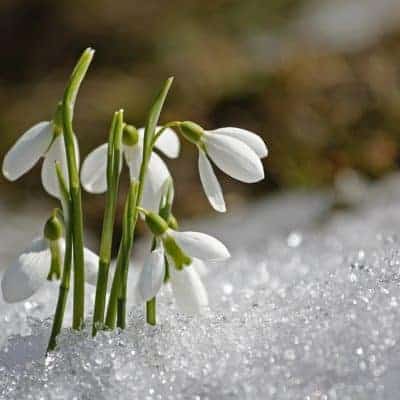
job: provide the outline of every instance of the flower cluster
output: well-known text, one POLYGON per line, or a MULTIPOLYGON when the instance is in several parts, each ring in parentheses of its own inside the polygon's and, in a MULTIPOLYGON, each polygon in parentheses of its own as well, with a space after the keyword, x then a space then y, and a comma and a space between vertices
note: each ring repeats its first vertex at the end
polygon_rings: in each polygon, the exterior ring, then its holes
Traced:
POLYGON ((4 299, 8 302, 18 302, 30 297, 48 280, 59 280, 60 288, 48 350, 54 349, 57 337, 62 327, 71 278, 73 278, 73 329, 81 329, 85 321, 85 282, 96 286, 92 331, 94 336, 99 329, 125 328, 126 322, 126 300, 129 295, 135 304, 146 304, 146 319, 149 324, 156 324, 156 297, 163 284, 170 284, 177 306, 187 314, 204 313, 208 308, 208 295, 200 277, 206 269, 204 262, 227 260, 230 256, 229 250, 217 239, 201 232, 179 231, 177 221, 172 212, 174 197, 174 181, 167 166, 157 151, 170 158, 178 158, 180 151, 180 136, 196 146, 199 152, 198 165, 201 184, 212 207, 219 212, 226 212, 224 196, 211 162, 228 175, 242 182, 251 183, 264 179, 264 171, 261 159, 268 155, 264 141, 254 133, 240 128, 227 127, 206 131, 198 124, 188 121, 174 121, 161 125, 158 120, 173 79, 168 79, 153 103, 144 128, 137 128, 125 121, 122 109, 114 113, 107 142, 93 150, 85 159, 80 167, 78 141, 73 129, 73 112, 79 88, 95 53, 88 48, 78 61, 52 120, 38 123, 24 133, 6 155, 2 167, 3 175, 12 182, 27 172, 43 157, 41 178, 44 189, 51 195, 60 200, 61 209, 55 209, 45 224, 42 236, 33 240, 29 246, 3 274, 1 286, 4 299), (84 247, 81 186, 90 193, 106 193, 99 255, 84 247), (122 223, 123 229, 111 281, 109 277, 120 174, 124 164, 129 168, 130 184, 125 203, 122 223), (134 233, 139 216, 142 216, 153 237, 152 249, 142 265, 131 264, 131 253, 134 242, 134 233), (134 271, 134 283, 128 286, 128 273, 134 271))

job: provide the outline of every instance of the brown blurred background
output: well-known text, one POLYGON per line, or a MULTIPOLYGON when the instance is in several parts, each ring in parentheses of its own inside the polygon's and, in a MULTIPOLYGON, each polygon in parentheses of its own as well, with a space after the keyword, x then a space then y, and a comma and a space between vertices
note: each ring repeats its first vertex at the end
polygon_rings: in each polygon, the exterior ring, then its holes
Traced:
MULTIPOLYGON (((56 1, 0 0, 0 45, 2 52, 0 70, 0 158, 23 131, 37 121, 51 118, 68 76, 81 50, 90 45, 96 49, 95 59, 79 96, 75 124, 83 155, 106 139, 112 112, 122 107, 128 122, 141 126, 152 98, 165 78, 172 74, 176 78, 161 121, 190 119, 208 128, 238 126, 253 130, 264 136, 271 154, 265 162, 267 179, 256 185, 242 185, 219 173, 229 207, 235 207, 250 198, 293 187, 320 187, 332 184, 339 172, 350 167, 370 179, 376 179, 400 165, 400 2, 396 0, 168 0, 129 1, 125 0, 62 0, 56 1)), ((181 158, 168 163, 178 184, 176 212, 180 217, 212 213, 199 184, 195 150, 185 144, 181 158)), ((1 192, 13 207, 30 201, 32 195, 45 199, 40 183, 40 166, 13 185, 0 178, 1 192)), ((88 223, 93 227, 100 226, 104 198, 85 194, 85 203, 88 223)))

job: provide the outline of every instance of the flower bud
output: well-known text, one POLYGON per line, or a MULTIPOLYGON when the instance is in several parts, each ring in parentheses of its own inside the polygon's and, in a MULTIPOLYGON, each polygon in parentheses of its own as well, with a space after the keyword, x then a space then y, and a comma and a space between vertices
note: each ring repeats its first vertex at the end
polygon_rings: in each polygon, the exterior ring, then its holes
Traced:
POLYGON ((61 238, 62 236, 63 230, 62 225, 60 221, 57 217, 56 215, 52 215, 47 221, 44 228, 44 237, 47 239, 51 241, 55 241, 61 238))
POLYGON ((134 126, 126 124, 124 127, 122 140, 124 145, 129 146, 134 146, 138 143, 139 137, 138 131, 137 130, 134 126))
POLYGON ((185 265, 187 266, 191 264, 192 262, 191 258, 184 253, 183 251, 172 237, 168 235, 167 235, 163 239, 164 248, 167 253, 172 259, 174 261, 175 267, 179 270, 183 269, 185 265))
POLYGON ((189 121, 184 121, 179 124, 179 127, 182 134, 187 140, 195 144, 199 143, 204 133, 204 129, 199 125, 193 122, 189 121))
POLYGON ((167 230, 168 229, 168 225, 166 221, 161 217, 155 213, 149 211, 149 212, 146 213, 146 217, 145 219, 146 223, 151 231, 155 236, 160 236, 164 234, 167 230))

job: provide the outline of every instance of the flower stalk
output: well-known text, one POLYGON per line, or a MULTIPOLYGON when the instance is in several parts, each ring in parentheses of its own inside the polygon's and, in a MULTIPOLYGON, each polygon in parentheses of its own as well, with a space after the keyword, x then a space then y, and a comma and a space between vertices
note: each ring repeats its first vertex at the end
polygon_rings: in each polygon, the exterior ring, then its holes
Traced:
POLYGON ((129 261, 134 239, 134 233, 138 216, 138 211, 137 206, 141 204, 142 197, 146 174, 150 157, 153 149, 153 140, 162 108, 173 81, 171 76, 165 83, 157 97, 149 113, 145 130, 143 142, 143 153, 141 166, 137 183, 133 183, 131 189, 135 188, 135 195, 130 212, 128 207, 126 224, 128 232, 122 238, 117 260, 117 268, 115 273, 110 296, 106 320, 106 327, 113 329, 117 319, 117 326, 123 329, 126 324, 126 310, 127 284, 129 268, 129 261))
POLYGON ((72 251, 73 247, 72 238, 72 231, 69 218, 71 203, 66 183, 61 172, 60 165, 56 162, 56 172, 62 198, 63 209, 64 213, 65 225, 66 246, 64 260, 63 270, 60 284, 59 293, 57 304, 50 337, 47 349, 47 352, 54 350, 56 346, 56 339, 60 332, 63 322, 70 285, 70 280, 72 265, 72 251))
MULTIPOLYGON (((124 210, 122 236, 117 258, 117 264, 112 285, 108 306, 105 325, 109 329, 114 329, 116 325, 117 315, 121 315, 124 302, 119 300, 119 296, 123 283, 124 273, 129 267, 130 250, 132 246, 134 227, 134 222, 133 218, 138 188, 138 182, 132 182, 126 200, 124 210)), ((118 325, 123 323, 120 316, 118 323, 118 325)))
MULTIPOLYGON (((160 203, 159 211, 159 215, 166 221, 170 220, 172 216, 171 212, 174 195, 174 191, 173 182, 170 178, 165 184, 166 191, 160 203)), ((155 295, 154 297, 147 301, 146 302, 146 322, 151 325, 156 325, 157 318, 156 317, 156 305, 157 301, 155 295)), ((166 257, 164 257, 165 267, 165 273, 163 281, 164 283, 168 280, 167 271, 167 262, 166 257)), ((154 251, 156 249, 157 241, 156 237, 153 237, 151 251, 154 251)), ((174 229, 177 228, 177 224, 174 224, 174 229)))
POLYGON ((97 282, 92 332, 93 336, 97 333, 97 330, 103 328, 106 297, 108 279, 111 256, 112 241, 117 201, 119 185, 120 167, 122 152, 121 148, 122 144, 122 135, 124 127, 123 118, 123 110, 114 113, 109 136, 107 162, 107 185, 106 202, 104 214, 101 240, 100 245, 98 278, 97 282))
POLYGON ((79 175, 79 170, 74 142, 73 121, 74 106, 79 89, 88 69, 93 57, 94 51, 89 48, 84 51, 72 73, 64 94, 62 106, 62 113, 63 127, 68 169, 71 204, 71 220, 73 244, 74 272, 73 328, 77 330, 81 329, 84 323, 85 297, 85 280, 84 257, 83 218, 82 208, 81 191, 79 175))
POLYGON ((146 322, 151 325, 155 326, 156 324, 156 296, 146 302, 146 322))

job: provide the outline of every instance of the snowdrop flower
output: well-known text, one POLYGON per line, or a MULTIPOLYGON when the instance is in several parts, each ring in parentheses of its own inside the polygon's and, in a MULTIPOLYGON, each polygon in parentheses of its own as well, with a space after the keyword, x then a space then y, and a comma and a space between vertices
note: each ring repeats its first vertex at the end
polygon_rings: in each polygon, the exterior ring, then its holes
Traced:
POLYGON ((135 297, 142 302, 152 299, 159 291, 164 281, 166 266, 165 260, 168 260, 170 284, 178 307, 184 312, 190 314, 202 313, 208 305, 208 296, 195 265, 198 260, 207 261, 223 261, 230 257, 229 250, 217 239, 204 233, 187 231, 181 232, 171 229, 161 217, 151 212, 146 212, 146 222, 153 233, 158 239, 158 246, 150 254, 138 274, 135 297))
MULTIPOLYGON (((81 173, 81 182, 86 191, 93 193, 104 193, 107 189, 107 180, 106 176, 107 166, 107 150, 109 144, 105 143, 94 150, 89 154, 83 163, 81 173)), ((156 152, 152 152, 149 162, 148 170, 142 198, 142 203, 146 208, 154 211, 158 209, 164 182, 170 177, 170 173, 166 165, 156 152)), ((143 150, 144 128, 136 129, 132 126, 127 125, 124 129, 123 136, 123 150, 125 161, 129 169, 131 181, 139 179, 140 166, 142 162, 143 150)), ((155 147, 170 158, 174 158, 178 157, 180 148, 180 143, 177 135, 171 128, 166 128, 162 134, 155 143, 155 147)))
POLYGON ((226 211, 225 202, 221 187, 218 181, 211 164, 209 158, 214 162, 217 167, 230 176, 240 181, 247 183, 253 183, 264 179, 264 171, 261 159, 268 155, 268 151, 266 146, 262 139, 257 135, 247 130, 233 127, 226 127, 208 131, 193 122, 186 121, 179 124, 180 131, 188 140, 197 145, 199 152, 198 164, 201 183, 208 199, 213 208, 221 213, 226 211))
MULTIPOLYGON (((16 180, 33 168, 40 158, 44 158, 41 171, 41 178, 44 189, 51 195, 55 197, 60 198, 58 182, 55 170, 55 162, 58 161, 66 181, 68 183, 68 172, 65 145, 61 129, 52 121, 44 121, 38 123, 29 129, 22 135, 8 152, 3 161, 2 168, 2 172, 6 179, 12 181, 16 180)), ((75 136, 75 149, 77 157, 79 158, 79 152, 75 136)))
MULTIPOLYGON (((59 279, 62 272, 53 270, 52 259, 55 250, 59 258, 59 266, 62 269, 65 251, 65 241, 61 236, 62 228, 54 222, 54 217, 51 217, 45 225, 44 236, 34 239, 29 247, 22 252, 11 266, 7 268, 2 277, 1 286, 3 297, 6 302, 11 303, 22 301, 32 296, 47 280, 59 279)), ((87 248, 84 249, 85 258, 86 280, 89 284, 95 285, 97 278, 98 256, 87 248)))

